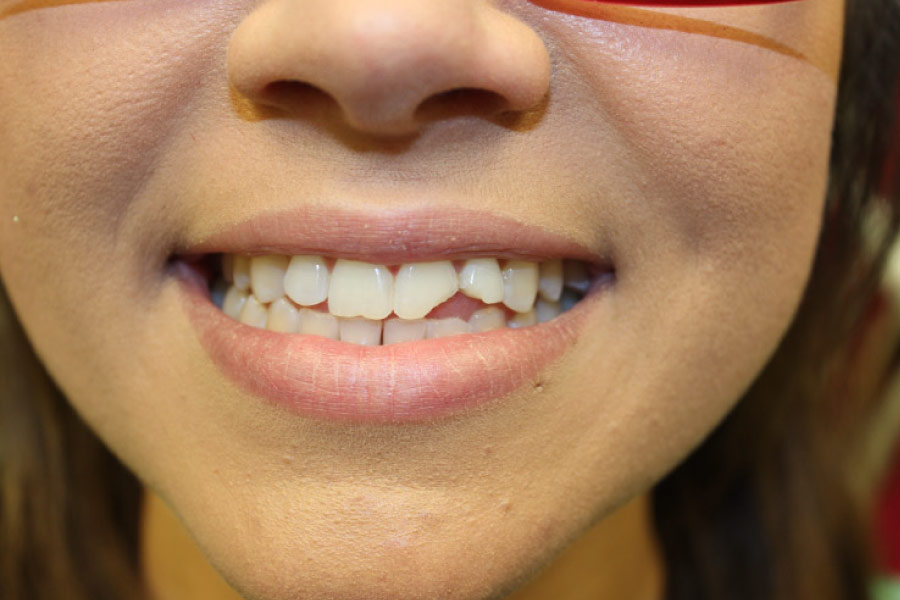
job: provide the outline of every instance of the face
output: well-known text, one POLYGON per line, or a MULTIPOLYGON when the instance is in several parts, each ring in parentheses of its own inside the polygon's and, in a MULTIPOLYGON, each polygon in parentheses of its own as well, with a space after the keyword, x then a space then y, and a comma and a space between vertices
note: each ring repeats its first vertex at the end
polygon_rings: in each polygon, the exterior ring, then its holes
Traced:
MULTIPOLYGON (((790 323, 810 268, 823 205, 844 6, 837 0, 731 8, 643 9, 570 0, 351 0, 0 2, 0 272, 32 343, 73 405, 129 467, 168 502, 226 578, 247 598, 477 598, 508 591, 589 526, 661 479, 715 427, 757 375, 790 323), (524 294, 534 285, 530 263, 562 260, 586 268, 589 293, 568 312, 542 324, 366 348, 349 332, 343 340, 254 328, 225 315, 206 294, 221 254, 322 256, 331 298, 302 314, 337 312, 338 264, 361 269, 343 293, 351 305, 377 300, 386 277, 396 310, 402 276, 432 262, 460 273, 474 257, 507 270, 502 285, 516 287, 515 265, 522 262, 524 294)), ((467 318, 492 302, 434 284, 415 288, 445 315, 467 318)), ((521 314, 494 300, 503 316, 530 319, 527 300, 521 314)), ((253 274, 251 291, 262 289, 269 258, 253 274)))

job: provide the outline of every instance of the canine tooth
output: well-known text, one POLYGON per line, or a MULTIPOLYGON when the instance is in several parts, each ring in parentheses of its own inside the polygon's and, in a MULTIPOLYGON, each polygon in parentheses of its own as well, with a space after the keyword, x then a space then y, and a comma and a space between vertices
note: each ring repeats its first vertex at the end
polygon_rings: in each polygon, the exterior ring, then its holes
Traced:
POLYGON ((295 306, 288 300, 282 297, 274 301, 269 307, 266 328, 272 331, 283 333, 298 333, 300 324, 299 312, 295 306))
POLYGON ((340 341, 369 346, 376 346, 381 344, 382 332, 382 321, 378 320, 372 320, 358 317, 340 319, 340 341))
POLYGON ((557 317, 562 311, 559 302, 553 302, 542 299, 538 299, 535 306, 535 311, 538 323, 543 323, 551 320, 557 317))
POLYGON ((459 288, 467 296, 481 300, 487 304, 496 304, 503 300, 504 289, 502 276, 497 260, 492 258, 480 258, 467 260, 459 275, 459 288))
POLYGON ((250 274, 253 293, 261 303, 269 303, 284 295, 284 289, 283 285, 285 272, 288 265, 288 257, 280 255, 263 255, 252 257, 250 263, 250 274))
POLYGON ((234 271, 234 254, 226 253, 222 255, 221 262, 222 260, 221 267, 222 275, 224 280, 229 283, 233 283, 234 271))
POLYGON ((460 334, 469 333, 471 330, 469 324, 465 321, 456 317, 442 319, 428 319, 426 335, 429 339, 446 337, 460 334))
POLYGON ((328 295, 329 312, 335 316, 348 318, 360 316, 373 320, 385 319, 393 311, 393 276, 385 266, 349 260, 339 259, 335 264, 331 277, 328 295))
POLYGON ((472 314, 469 321, 472 332, 477 333, 506 327, 506 319, 504 311, 500 307, 492 306, 477 311, 472 314))
POLYGON ((329 284, 329 272, 324 259, 320 256, 293 256, 290 260, 284 279, 284 287, 286 295, 302 306, 314 306, 327 300, 329 284))
POLYGON ((510 260, 503 271, 504 293, 503 301, 506 306, 515 311, 521 313, 528 312, 533 308, 538 289, 539 274, 537 264, 529 261, 510 260))
POLYGON ((239 316, 239 320, 243 323, 251 326, 264 329, 266 325, 268 314, 267 308, 253 295, 251 294, 244 303, 239 316))
POLYGON ((249 295, 248 292, 238 289, 236 285, 231 285, 228 290, 223 301, 222 311, 226 314, 235 319, 239 319, 241 310, 249 295))
POLYGON ((396 318, 391 318, 384 321, 383 332, 383 344, 385 345, 410 341, 415 341, 425 339, 426 335, 427 324, 425 320, 420 319, 414 320, 408 320, 396 318))
POLYGON ((454 267, 450 261, 436 261, 438 262, 416 263, 406 264, 401 266, 395 279, 393 312, 400 318, 410 320, 423 318, 436 307, 457 293, 458 289, 458 277, 454 267))
POLYGON ((527 312, 518 313, 508 320, 508 326, 511 328, 518 328, 530 326, 537 324, 536 310, 531 310, 527 312))
POLYGON ((564 286, 570 288, 577 290, 583 294, 587 292, 590 286, 590 279, 584 264, 578 261, 568 260, 564 262, 564 286))
POLYGON ((249 290, 251 282, 250 273, 250 259, 248 256, 240 255, 235 255, 233 262, 233 280, 234 284, 239 290, 244 291, 249 290))
POLYGON ((553 260, 540 263, 539 286, 540 296, 549 301, 557 302, 560 299, 563 287, 563 266, 561 260, 553 260))
POLYGON ((299 332, 306 335, 316 335, 336 340, 340 337, 338 318, 326 312, 322 312, 304 308, 299 310, 299 319, 300 325, 299 332))

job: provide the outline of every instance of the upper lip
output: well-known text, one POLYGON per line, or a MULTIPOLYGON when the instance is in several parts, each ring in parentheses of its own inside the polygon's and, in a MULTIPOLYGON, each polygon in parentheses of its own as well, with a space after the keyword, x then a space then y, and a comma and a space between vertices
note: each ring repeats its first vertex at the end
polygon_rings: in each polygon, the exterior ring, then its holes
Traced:
POLYGON ((200 241, 179 249, 178 255, 187 256, 217 253, 323 255, 391 265, 414 261, 452 260, 483 256, 528 260, 545 260, 557 258, 576 259, 602 267, 611 267, 610 255, 586 247, 564 236, 533 225, 484 211, 460 208, 397 209, 381 207, 347 208, 330 206, 304 205, 285 210, 263 212, 210 234, 200 241))

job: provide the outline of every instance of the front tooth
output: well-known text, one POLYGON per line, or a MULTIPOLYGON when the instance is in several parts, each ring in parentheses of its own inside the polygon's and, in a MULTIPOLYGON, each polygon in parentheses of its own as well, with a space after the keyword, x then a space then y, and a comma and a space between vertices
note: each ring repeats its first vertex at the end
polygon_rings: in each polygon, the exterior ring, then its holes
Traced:
POLYGON ((382 332, 382 322, 379 320, 373 320, 362 318, 349 318, 345 319, 340 319, 340 341, 347 342, 367 346, 376 346, 381 344, 382 332))
POLYGON ((269 303, 283 296, 284 292, 283 282, 289 259, 285 256, 279 255, 254 256, 250 262, 250 274, 253 293, 261 303, 269 303))
POLYGON ((524 313, 529 311, 533 308, 538 289, 539 275, 537 264, 533 262, 510 260, 503 271, 504 293, 503 301, 506 306, 517 312, 524 313))
POLYGON ((335 340, 339 339, 340 335, 340 331, 338 319, 332 315, 326 312, 322 312, 304 308, 299 311, 299 319, 300 323, 299 332, 306 335, 316 335, 335 340))
POLYGON ((274 301, 269 307, 266 328, 272 331, 283 333, 298 333, 300 324, 300 320, 298 311, 290 301, 283 297, 274 301))
POLYGON ((540 267, 539 284, 539 291, 541 296, 546 300, 556 302, 560 299, 563 287, 563 266, 561 260, 552 260, 541 263, 540 267))
POLYGON ((301 306, 314 306, 323 302, 327 299, 329 284, 329 271, 324 259, 320 256, 293 256, 285 273, 284 284, 285 294, 301 306))
POLYGON ((416 341, 425 339, 427 325, 426 321, 421 319, 415 320, 408 320, 396 318, 392 318, 384 321, 383 338, 383 344, 385 345, 410 341, 416 341))
POLYGON ((536 325, 538 321, 537 322, 536 310, 529 310, 531 311, 519 313, 510 318, 507 325, 511 328, 518 328, 536 325))
POLYGON ((244 303, 239 316, 239 320, 244 324, 264 329, 266 325, 268 314, 266 307, 253 295, 251 294, 244 303))
POLYGON ((543 323, 552 320, 561 314, 562 310, 559 302, 552 302, 541 299, 538 299, 535 306, 535 311, 538 323, 543 323))
POLYGON ((250 260, 248 256, 242 255, 235 255, 233 261, 233 283, 239 290, 244 291, 249 290, 251 284, 250 273, 250 260))
POLYGON ((469 324, 460 318, 453 317, 444 319, 431 319, 427 320, 427 327, 426 336, 430 339, 439 338, 468 333, 471 331, 469 324))
POLYGON ((385 319, 393 311, 393 276, 385 266, 340 259, 335 262, 328 292, 328 302, 329 312, 338 317, 362 317, 373 320, 385 319))
POLYGON ((576 290, 583 294, 587 292, 590 286, 590 279, 586 268, 584 264, 578 261, 567 260, 564 264, 564 286, 576 290))
POLYGON ((234 319, 238 319, 242 308, 250 293, 239 289, 236 285, 232 285, 227 291, 224 299, 222 308, 223 312, 234 319))
POLYGON ((472 314, 469 321, 472 332, 477 333, 506 327, 506 319, 504 311, 500 307, 492 306, 477 311, 472 314))
POLYGON ((482 258, 467 260, 459 275, 459 289, 466 295, 481 300, 487 304, 495 304, 503 301, 504 289, 502 276, 497 260, 490 258, 482 258))
POLYGON ((457 274, 451 262, 446 261, 423 263, 414 263, 401 266, 396 277, 394 291, 394 304, 393 311, 400 318, 409 320, 420 319, 424 317, 436 307, 456 294, 459 288, 457 274))

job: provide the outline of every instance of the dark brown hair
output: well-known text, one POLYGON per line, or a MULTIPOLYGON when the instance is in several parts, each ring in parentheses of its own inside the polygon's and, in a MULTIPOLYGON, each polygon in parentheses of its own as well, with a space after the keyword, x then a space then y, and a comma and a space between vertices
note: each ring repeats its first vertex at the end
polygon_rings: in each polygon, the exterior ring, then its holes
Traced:
MULTIPOLYGON (((666 599, 670 600, 855 600, 867 597, 871 569, 867 510, 849 484, 847 457, 861 434, 857 427, 838 427, 839 407, 861 402, 840 381, 849 339, 873 290, 900 217, 900 187, 881 187, 897 105, 897 85, 900 80, 900 0, 848 0, 843 64, 831 162, 831 182, 817 259, 802 306, 782 345, 741 403, 703 445, 654 489, 654 518, 667 568, 666 599), (865 217, 880 209, 888 231, 869 251, 862 234, 865 217)), ((34 354, 0 286, 0 598, 7 600, 118 600, 144 597, 139 558, 140 484, 73 412, 34 354)))

